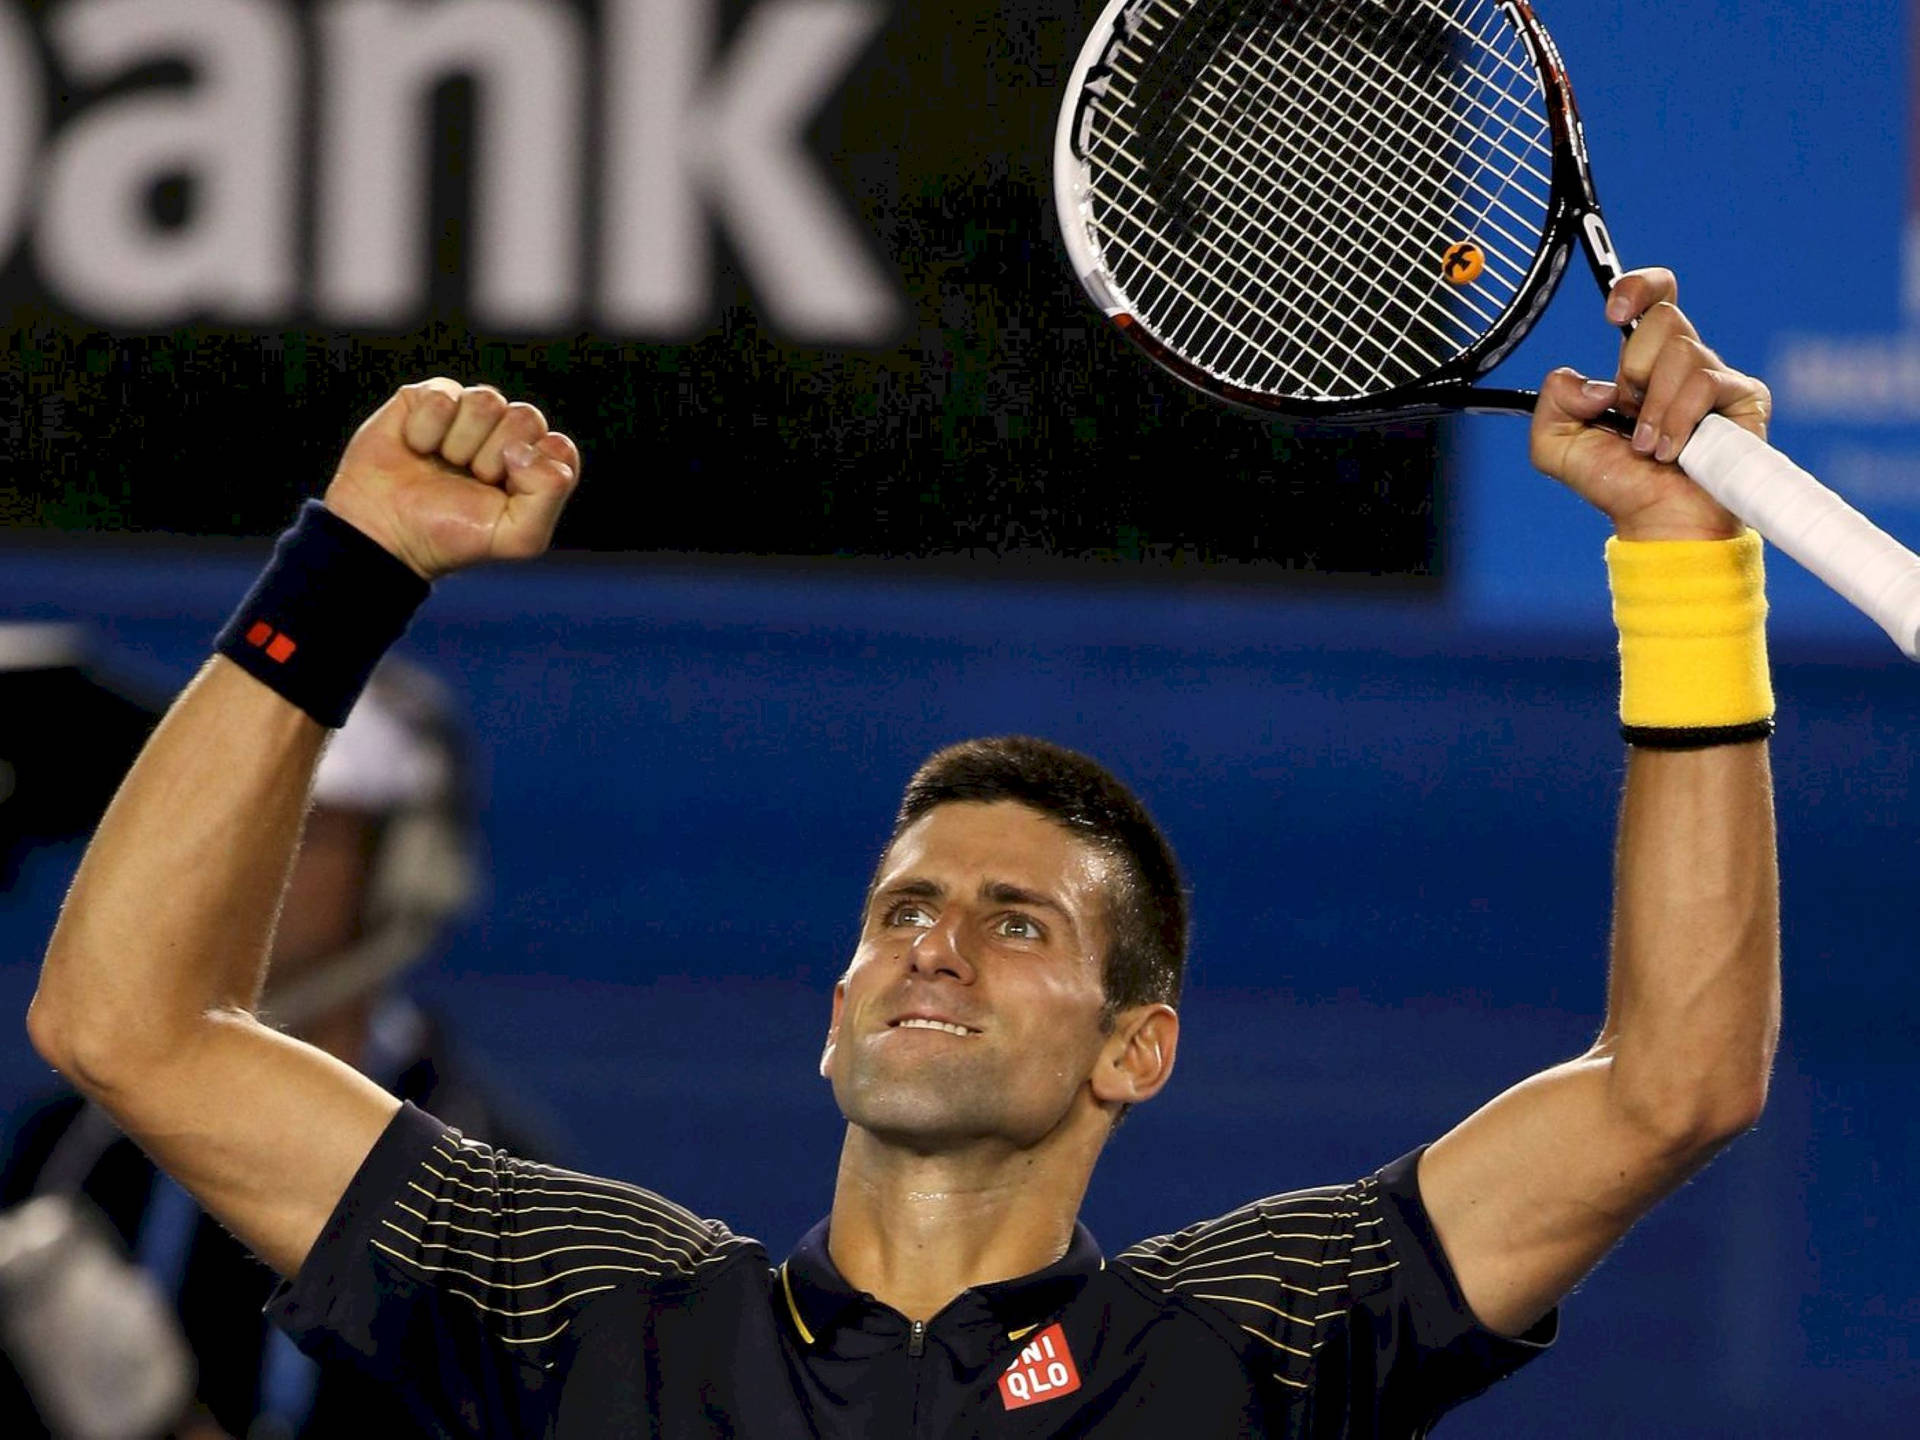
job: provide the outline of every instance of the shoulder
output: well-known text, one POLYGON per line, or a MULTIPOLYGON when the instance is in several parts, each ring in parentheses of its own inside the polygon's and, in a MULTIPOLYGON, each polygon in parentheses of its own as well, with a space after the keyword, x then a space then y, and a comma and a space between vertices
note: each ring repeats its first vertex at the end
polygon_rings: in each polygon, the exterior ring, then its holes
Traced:
POLYGON ((1263 1284, 1292 1275, 1292 1289, 1346 1290, 1351 1281, 1394 1264, 1383 1228, 1380 1176, 1370 1176, 1350 1183, 1292 1191, 1257 1199, 1233 1211, 1131 1246, 1115 1258, 1161 1288, 1168 1290, 1231 1284, 1250 1269, 1263 1284), (1321 1271, 1338 1272, 1330 1277, 1318 1277, 1321 1271))
POLYGON ((583 1337, 618 1337, 613 1347, 630 1362, 633 1338, 649 1316, 684 1310, 697 1292, 702 1314, 757 1293, 766 1312, 767 1259, 760 1245, 639 1186, 525 1160, 472 1139, 408 1104, 399 1111, 349 1187, 302 1270, 271 1304, 274 1317, 315 1358, 346 1360, 386 1384, 402 1386, 441 1416, 483 1416, 485 1433, 545 1433, 558 1379, 579 1361, 583 1337))
POLYGON ((642 1291, 681 1286, 732 1259, 765 1256, 758 1244, 637 1185, 529 1161, 471 1138, 408 1105, 397 1116, 341 1202, 310 1270, 304 1268, 289 1299, 296 1309, 307 1295, 337 1287, 320 1276, 365 1276, 356 1284, 386 1293, 430 1295, 512 1347, 537 1347, 564 1332, 586 1304, 615 1290, 642 1291))
POLYGON ((395 1210, 444 1227, 448 1237, 475 1233, 484 1227, 529 1250, 556 1243, 605 1250, 625 1257, 639 1274, 657 1274, 694 1269, 750 1242, 734 1234, 722 1221, 705 1218, 638 1185, 523 1159, 443 1127, 418 1162, 418 1175, 409 1179, 394 1203, 395 1210))
POLYGON ((1131 1247, 1115 1259, 1166 1296, 1215 1313, 1236 1328, 1274 1379, 1296 1394, 1312 1391, 1325 1403, 1397 1416, 1396 1424, 1411 1433, 1532 1358, 1551 1341, 1551 1325, 1518 1342, 1484 1331, 1467 1307, 1426 1216, 1417 1185, 1418 1150, 1376 1173, 1352 1182, 1267 1196, 1223 1215, 1131 1247))

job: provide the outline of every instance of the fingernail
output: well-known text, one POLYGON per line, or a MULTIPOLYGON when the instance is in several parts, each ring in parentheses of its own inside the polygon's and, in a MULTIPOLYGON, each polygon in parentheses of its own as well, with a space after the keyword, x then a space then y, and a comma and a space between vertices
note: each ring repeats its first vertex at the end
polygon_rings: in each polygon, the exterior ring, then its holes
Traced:
POLYGON ((1668 463, 1673 459, 1677 448, 1670 436, 1661 435, 1654 457, 1662 463, 1668 463))
POLYGON ((1642 422, 1637 428, 1633 437, 1632 444, 1633 448, 1642 453, 1647 453, 1652 450, 1656 442, 1656 434, 1650 423, 1642 422))
POLYGON ((1630 306, 1625 296, 1616 295, 1609 298, 1605 309, 1605 313, 1608 320, 1616 324, 1623 323, 1630 317, 1630 306))
POLYGON ((1611 401, 1618 389, 1613 382, 1592 379, 1582 382, 1582 394, 1590 399, 1611 401))
POLYGON ((506 448, 503 452, 503 458, 507 464, 515 468, 524 468, 534 463, 538 455, 531 445, 524 443, 517 443, 506 448))

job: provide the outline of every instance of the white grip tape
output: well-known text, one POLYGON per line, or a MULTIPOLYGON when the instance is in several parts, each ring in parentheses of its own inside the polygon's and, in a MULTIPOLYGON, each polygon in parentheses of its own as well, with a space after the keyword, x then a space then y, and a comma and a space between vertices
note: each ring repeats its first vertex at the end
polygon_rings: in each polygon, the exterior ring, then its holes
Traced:
POLYGON ((1682 469, 1722 504, 1879 624, 1909 658, 1920 660, 1920 559, 1788 458, 1723 416, 1708 414, 1677 458, 1682 469))

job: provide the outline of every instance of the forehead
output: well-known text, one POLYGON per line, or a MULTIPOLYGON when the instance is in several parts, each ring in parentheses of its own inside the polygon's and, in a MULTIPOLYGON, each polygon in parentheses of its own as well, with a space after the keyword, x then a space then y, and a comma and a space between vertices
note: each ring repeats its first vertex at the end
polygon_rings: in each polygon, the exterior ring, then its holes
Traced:
POLYGON ((876 878, 876 890, 912 876, 955 884, 988 879, 1056 893, 1056 898, 1089 904, 1105 882, 1110 865, 1109 858, 1051 818, 1017 801, 951 802, 937 806, 904 830, 883 855, 876 878))

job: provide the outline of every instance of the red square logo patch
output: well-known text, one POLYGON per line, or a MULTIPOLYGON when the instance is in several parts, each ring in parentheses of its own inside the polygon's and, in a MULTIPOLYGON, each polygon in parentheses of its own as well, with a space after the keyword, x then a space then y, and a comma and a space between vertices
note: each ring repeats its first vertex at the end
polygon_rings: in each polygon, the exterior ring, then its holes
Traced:
POLYGON ((1032 1337, 999 1380, 999 1389, 1005 1408, 1010 1411, 1059 1398, 1078 1390, 1082 1384, 1074 1360, 1067 1346, 1062 1325, 1056 1322, 1032 1337))

